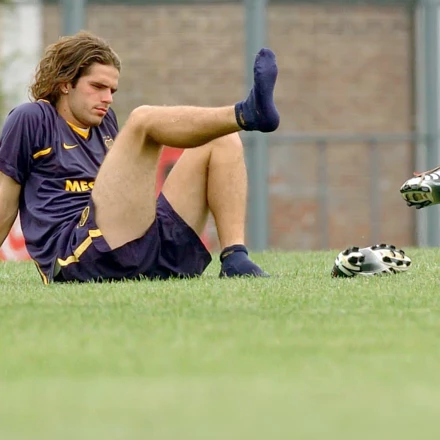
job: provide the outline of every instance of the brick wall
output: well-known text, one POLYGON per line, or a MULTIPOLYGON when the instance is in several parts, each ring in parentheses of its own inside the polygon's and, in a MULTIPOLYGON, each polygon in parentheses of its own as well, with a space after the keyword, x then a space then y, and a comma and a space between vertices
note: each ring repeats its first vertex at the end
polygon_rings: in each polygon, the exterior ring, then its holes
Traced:
MULTIPOLYGON (((280 132, 345 132, 360 133, 373 132, 404 133, 412 130, 413 121, 412 88, 412 21, 405 8, 397 6, 275 5, 269 7, 269 45, 276 51, 280 69, 276 98, 282 117, 280 132)), ((133 107, 144 103, 157 104, 187 104, 207 106, 226 105, 242 99, 245 90, 244 47, 244 14, 241 5, 211 5, 89 6, 87 28, 108 39, 123 60, 122 76, 115 106, 122 122, 133 107)), ((371 244, 371 177, 369 149, 363 145, 333 145, 328 151, 327 165, 328 183, 326 190, 329 211, 324 223, 320 213, 318 155, 316 146, 287 143, 270 149, 270 243, 272 247, 282 249, 317 249, 322 247, 325 232, 328 247, 340 248, 350 244, 371 244)), ((413 243, 414 215, 405 205, 398 192, 399 185, 412 173, 412 145, 385 145, 379 147, 380 193, 376 195, 380 208, 378 239, 406 246, 413 243)), ((45 5, 44 40, 46 44, 55 41, 61 33, 61 11, 54 5, 45 5)))

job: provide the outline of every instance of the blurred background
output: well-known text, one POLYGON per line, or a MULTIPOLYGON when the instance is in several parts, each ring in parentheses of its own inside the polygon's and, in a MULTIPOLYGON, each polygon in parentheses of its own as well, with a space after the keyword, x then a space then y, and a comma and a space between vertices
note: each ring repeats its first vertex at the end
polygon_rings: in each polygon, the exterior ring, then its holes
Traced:
MULTIPOLYGON (((243 135, 250 180, 248 238, 251 249, 306 250, 341 249, 351 245, 367 246, 381 241, 401 246, 440 246, 440 227, 437 206, 416 212, 408 208, 399 193, 400 185, 415 172, 440 165, 439 143, 439 6, 437 1, 377 0, 358 1, 328 0, 316 1, 278 0, 181 0, 70 0, 54 1, 10 0, 0 7, 0 52, 1 122, 11 107, 29 99, 27 89, 36 65, 45 47, 63 35, 86 29, 106 38, 123 60, 122 76, 114 105, 121 125, 133 108, 141 104, 223 106, 242 100, 247 94, 252 82, 252 62, 259 47, 268 46, 276 52, 279 68, 276 101, 281 114, 281 125, 277 132, 267 135, 252 133, 243 135)), ((4 258, 16 258, 22 240, 18 225, 2 249, 4 258)), ((163 154, 159 185, 180 152, 171 149, 163 154)), ((211 218, 204 238, 210 249, 217 250, 215 228, 211 218)))

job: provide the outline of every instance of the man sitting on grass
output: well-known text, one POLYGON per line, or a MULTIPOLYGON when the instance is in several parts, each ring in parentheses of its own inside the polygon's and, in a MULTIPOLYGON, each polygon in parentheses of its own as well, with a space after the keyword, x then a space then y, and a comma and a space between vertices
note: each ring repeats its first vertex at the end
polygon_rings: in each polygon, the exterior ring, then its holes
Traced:
POLYGON ((65 37, 48 47, 39 64, 31 91, 34 102, 22 104, 11 111, 6 120, 0 140, 0 246, 5 240, 19 212, 27 248, 45 283, 49 282, 134 279, 141 277, 165 279, 172 277, 200 276, 212 259, 200 239, 210 210, 214 215, 221 247, 221 277, 246 276, 268 276, 261 268, 250 260, 244 243, 247 181, 242 144, 238 135, 240 130, 275 131, 279 124, 279 115, 273 101, 273 94, 278 71, 274 52, 263 48, 256 56, 254 68, 254 85, 247 99, 233 105, 217 108, 204 108, 184 106, 141 106, 133 110, 119 134, 116 116, 110 107, 117 89, 121 66, 118 56, 104 40, 84 31, 73 36, 65 37), (162 193, 156 198, 156 174, 162 145, 186 149, 164 183, 162 193))

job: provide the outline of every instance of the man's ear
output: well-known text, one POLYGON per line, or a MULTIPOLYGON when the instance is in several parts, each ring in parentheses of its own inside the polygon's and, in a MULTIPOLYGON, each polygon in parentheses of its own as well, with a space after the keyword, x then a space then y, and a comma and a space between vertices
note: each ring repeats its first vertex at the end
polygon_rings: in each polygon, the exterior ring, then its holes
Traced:
POLYGON ((64 83, 60 84, 60 87, 61 95, 64 95, 69 93, 70 85, 69 83, 64 83))

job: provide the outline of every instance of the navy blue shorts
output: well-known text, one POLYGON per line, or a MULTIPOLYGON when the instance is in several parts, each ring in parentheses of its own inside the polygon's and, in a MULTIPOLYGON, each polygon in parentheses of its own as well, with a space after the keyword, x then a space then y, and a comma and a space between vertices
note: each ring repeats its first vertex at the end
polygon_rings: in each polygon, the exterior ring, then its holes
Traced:
POLYGON ((90 198, 89 204, 83 212, 80 220, 71 231, 65 248, 59 251, 56 265, 58 269, 53 281, 61 282, 70 281, 93 281, 135 279, 145 278, 154 279, 166 279, 174 277, 194 277, 202 274, 211 261, 211 256, 199 237, 174 210, 164 196, 160 194, 157 201, 157 212, 156 219, 144 236, 128 243, 112 251, 96 225, 95 220, 94 204, 90 198))

